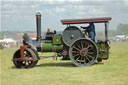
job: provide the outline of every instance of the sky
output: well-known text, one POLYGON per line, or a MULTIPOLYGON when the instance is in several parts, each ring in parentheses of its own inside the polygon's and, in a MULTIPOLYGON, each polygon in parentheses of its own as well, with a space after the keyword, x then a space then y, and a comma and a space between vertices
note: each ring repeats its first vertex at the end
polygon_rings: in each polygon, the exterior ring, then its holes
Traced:
MULTIPOLYGON (((35 16, 37 12, 41 12, 42 16, 42 20, 41 25, 42 31, 46 31, 48 27, 49 28, 52 30, 63 31, 66 27, 66 26, 61 24, 60 20, 63 19, 77 19, 88 18, 107 17, 112 17, 112 21, 110 21, 109 28, 110 29, 115 30, 118 24, 128 24, 128 0, 0 0, 0 31, 36 31, 36 18, 35 16)), ((101 30, 103 29, 104 24, 96 24, 96 29, 101 30)), ((86 26, 85 24, 84 26, 86 26)))

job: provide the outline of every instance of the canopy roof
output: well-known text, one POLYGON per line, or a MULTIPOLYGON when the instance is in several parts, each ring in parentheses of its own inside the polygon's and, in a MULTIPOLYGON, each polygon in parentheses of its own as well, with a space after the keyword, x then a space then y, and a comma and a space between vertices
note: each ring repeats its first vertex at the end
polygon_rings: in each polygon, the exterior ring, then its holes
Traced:
POLYGON ((61 23, 64 24, 78 24, 89 23, 93 22, 94 23, 102 23, 106 22, 111 21, 112 18, 110 17, 102 17, 98 18, 93 18, 79 19, 65 19, 61 20, 61 23))

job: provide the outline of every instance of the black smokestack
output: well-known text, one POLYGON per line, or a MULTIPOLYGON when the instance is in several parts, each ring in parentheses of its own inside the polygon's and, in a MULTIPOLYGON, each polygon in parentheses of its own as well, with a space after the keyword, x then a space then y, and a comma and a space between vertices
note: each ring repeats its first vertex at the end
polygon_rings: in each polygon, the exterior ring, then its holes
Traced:
POLYGON ((41 13, 39 12, 37 12, 36 17, 37 29, 37 41, 39 41, 40 43, 41 39, 41 13))

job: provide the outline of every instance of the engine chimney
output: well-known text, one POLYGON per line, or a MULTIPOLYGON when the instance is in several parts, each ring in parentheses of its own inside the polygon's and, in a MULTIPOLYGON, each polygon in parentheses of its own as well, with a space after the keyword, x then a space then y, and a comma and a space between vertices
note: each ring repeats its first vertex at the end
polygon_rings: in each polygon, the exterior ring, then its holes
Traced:
POLYGON ((41 13, 39 12, 37 12, 36 17, 37 30, 37 41, 40 42, 41 40, 41 13))

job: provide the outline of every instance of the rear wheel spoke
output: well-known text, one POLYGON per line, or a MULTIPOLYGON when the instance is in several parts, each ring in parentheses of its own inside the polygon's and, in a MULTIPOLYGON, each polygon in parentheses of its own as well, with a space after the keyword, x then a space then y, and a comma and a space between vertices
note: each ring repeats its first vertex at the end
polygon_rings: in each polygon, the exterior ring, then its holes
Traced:
POLYGON ((88 52, 88 54, 94 54, 94 52, 88 52))
POLYGON ((77 51, 72 51, 72 53, 80 53, 77 51))
POLYGON ((83 43, 81 41, 81 46, 83 49, 83 43))
POLYGON ((77 43, 77 46, 81 49, 80 45, 77 43))
POLYGON ((84 56, 84 65, 86 62, 86 60, 84 56))
POLYGON ((93 59, 94 57, 90 55, 86 55, 93 59))
POLYGON ((74 46, 73 48, 77 49, 76 50, 80 51, 80 49, 79 49, 74 46))
POLYGON ((88 57, 89 56, 85 56, 88 61, 90 61, 88 57))
POLYGON ((93 51, 94 49, 95 48, 91 48, 87 51, 93 51))
POLYGON ((71 57, 75 57, 79 55, 80 54, 77 54, 75 55, 71 57))
POLYGON ((82 57, 81 55, 80 63, 82 63, 82 57))
POLYGON ((78 56, 76 59, 77 62, 81 56, 78 56))

